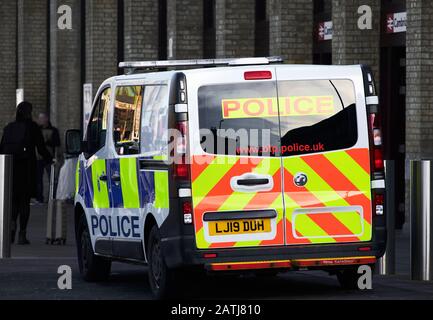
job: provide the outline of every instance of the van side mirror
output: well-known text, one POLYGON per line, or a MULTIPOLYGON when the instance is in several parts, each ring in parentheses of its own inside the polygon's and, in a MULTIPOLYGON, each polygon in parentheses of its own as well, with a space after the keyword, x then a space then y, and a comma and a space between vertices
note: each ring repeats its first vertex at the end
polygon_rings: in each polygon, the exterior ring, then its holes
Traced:
POLYGON ((81 131, 79 130, 74 129, 72 130, 67 130, 65 134, 65 146, 66 154, 74 156, 78 156, 82 151, 81 136, 81 131))

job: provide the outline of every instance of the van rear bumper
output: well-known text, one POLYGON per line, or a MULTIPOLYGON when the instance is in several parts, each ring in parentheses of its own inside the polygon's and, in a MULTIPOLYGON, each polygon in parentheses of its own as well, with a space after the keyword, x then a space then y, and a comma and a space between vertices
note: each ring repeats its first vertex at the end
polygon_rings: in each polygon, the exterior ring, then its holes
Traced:
POLYGON ((201 250, 197 249, 194 236, 187 236, 162 239, 162 249, 165 257, 166 263, 169 268, 175 268, 192 266, 207 265, 217 263, 248 262, 265 261, 299 260, 304 259, 326 259, 352 257, 362 257, 369 256, 379 258, 383 256, 386 246, 386 228, 375 228, 374 237, 371 242, 365 242, 342 244, 318 245, 287 246, 267 247, 241 248, 233 248, 201 250), (205 258, 204 254, 211 254, 216 254, 215 258, 205 258), (361 251, 360 248, 367 248, 371 249, 367 251, 361 251))

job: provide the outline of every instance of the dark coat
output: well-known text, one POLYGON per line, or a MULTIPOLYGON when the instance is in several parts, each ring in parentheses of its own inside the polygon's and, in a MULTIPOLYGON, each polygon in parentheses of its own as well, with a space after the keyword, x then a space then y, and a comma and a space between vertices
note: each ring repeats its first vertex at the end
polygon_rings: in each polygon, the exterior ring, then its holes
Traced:
POLYGON ((61 144, 59 132, 57 128, 53 127, 51 123, 50 122, 46 128, 40 126, 47 150, 48 150, 53 158, 56 156, 56 149, 60 147, 61 144))
POLYGON ((25 155, 21 154, 13 157, 13 194, 21 194, 29 196, 34 196, 36 193, 36 150, 49 164, 52 160, 52 157, 46 148, 40 128, 37 124, 27 117, 22 117, 17 111, 17 120, 8 124, 4 129, 0 147, 0 154, 10 154, 9 150, 13 150, 12 145, 19 143, 25 146, 26 151, 25 155), (17 141, 17 137, 24 137, 19 139, 24 141, 17 141))

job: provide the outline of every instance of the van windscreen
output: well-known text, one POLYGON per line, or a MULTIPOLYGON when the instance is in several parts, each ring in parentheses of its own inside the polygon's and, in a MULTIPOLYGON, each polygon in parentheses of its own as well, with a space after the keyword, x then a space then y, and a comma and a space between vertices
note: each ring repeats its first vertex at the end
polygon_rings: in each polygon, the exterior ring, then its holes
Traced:
POLYGON ((212 154, 263 156, 287 156, 323 152, 348 148, 354 145, 357 139, 356 103, 353 83, 349 80, 312 80, 308 81, 285 81, 275 82, 265 82, 215 85, 200 87, 198 94, 200 131, 202 148, 206 152, 212 154))

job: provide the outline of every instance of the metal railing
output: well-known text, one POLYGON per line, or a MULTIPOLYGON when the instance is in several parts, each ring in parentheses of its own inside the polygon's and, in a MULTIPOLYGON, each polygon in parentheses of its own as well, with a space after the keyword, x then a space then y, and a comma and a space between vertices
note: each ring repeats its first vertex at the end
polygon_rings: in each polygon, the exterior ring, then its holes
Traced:
POLYGON ((12 167, 13 165, 11 156, 4 155, 0 155, 0 259, 4 258, 8 258, 11 256, 10 239, 11 241, 10 228, 11 213, 12 181, 12 167))

